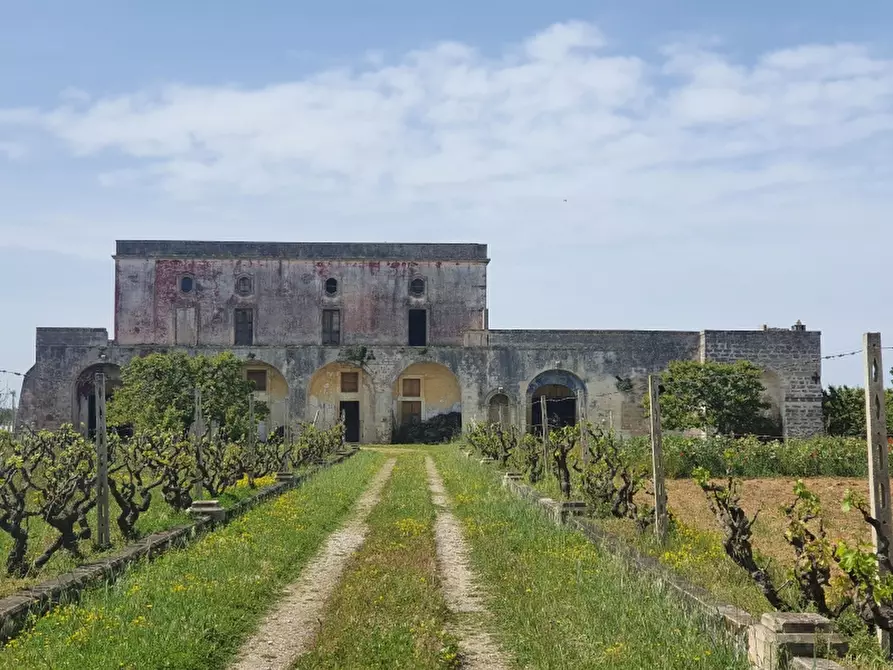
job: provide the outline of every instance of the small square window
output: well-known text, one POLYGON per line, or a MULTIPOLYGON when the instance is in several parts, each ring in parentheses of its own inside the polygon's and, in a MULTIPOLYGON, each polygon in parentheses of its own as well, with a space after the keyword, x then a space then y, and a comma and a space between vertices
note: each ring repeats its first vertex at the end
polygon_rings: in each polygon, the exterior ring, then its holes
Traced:
POLYGON ((417 378, 413 379, 408 377, 407 379, 403 379, 402 388, 403 393, 401 394, 405 397, 420 397, 420 384, 421 380, 417 378))
POLYGON ((246 373, 246 377, 249 382, 254 382, 255 386, 255 391, 263 392, 267 391, 267 370, 248 370, 246 373))
POLYGON ((346 393, 358 393, 358 372, 341 372, 341 392, 346 393))

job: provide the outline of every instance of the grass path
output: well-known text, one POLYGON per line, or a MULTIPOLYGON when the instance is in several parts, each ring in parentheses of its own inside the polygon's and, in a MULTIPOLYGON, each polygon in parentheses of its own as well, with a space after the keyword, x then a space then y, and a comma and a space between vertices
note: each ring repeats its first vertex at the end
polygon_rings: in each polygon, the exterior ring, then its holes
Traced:
POLYGON ((449 632, 450 617, 438 576, 434 533, 435 511, 427 486, 424 454, 406 450, 398 455, 397 465, 380 503, 369 518, 370 533, 366 542, 353 558, 323 617, 316 647, 297 661, 296 670, 373 668, 417 670, 458 668, 459 664, 456 641, 449 632))
POLYGON ((471 670, 503 670, 509 667, 507 659, 488 629, 491 625, 489 614, 481 596, 480 585, 469 564, 468 551, 459 522, 450 509, 451 502, 433 460, 429 455, 425 460, 429 486, 434 504, 438 508, 435 529, 436 543, 439 567, 448 606, 457 619, 453 629, 458 637, 464 668, 471 670))
POLYGON ((268 614, 250 639, 243 646, 232 670, 287 670, 313 641, 317 621, 329 597, 334 590, 350 557, 364 542, 369 530, 366 520, 374 507, 379 503, 382 491, 392 472, 396 461, 392 458, 387 461, 357 503, 354 511, 347 523, 330 536, 316 557, 303 571, 299 580, 286 588, 282 599, 268 614))
POLYGON ((522 668, 640 670, 644 668, 683 670, 745 670, 749 665, 714 633, 703 631, 675 600, 613 558, 598 551, 578 533, 554 526, 536 509, 503 490, 495 474, 451 449, 438 449, 436 459, 471 549, 471 564, 487 585, 488 601, 504 647, 522 668))
POLYGON ((151 563, 136 566, 113 585, 86 593, 80 604, 59 608, 36 622, 33 628, 9 643, 0 653, 0 669, 49 668, 56 670, 154 669, 201 670, 224 667, 287 583, 292 582, 330 534, 339 527, 385 459, 381 454, 362 452, 342 464, 318 474, 302 486, 253 509, 226 526, 207 535, 185 549, 168 553, 151 563))

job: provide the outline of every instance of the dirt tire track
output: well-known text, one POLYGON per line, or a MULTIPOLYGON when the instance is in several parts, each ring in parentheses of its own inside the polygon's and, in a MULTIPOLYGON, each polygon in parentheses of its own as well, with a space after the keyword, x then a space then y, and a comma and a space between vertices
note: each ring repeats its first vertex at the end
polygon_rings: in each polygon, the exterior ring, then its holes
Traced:
POLYGON ((380 500, 383 489, 393 470, 396 460, 392 458, 387 461, 371 482, 368 488, 359 499, 349 520, 330 536, 314 558, 302 571, 299 579, 284 589, 283 596, 260 624, 256 631, 240 650, 230 670, 288 670, 300 655, 309 651, 314 641, 319 619, 329 598, 339 583, 347 562, 363 543, 369 531, 366 521, 372 510, 380 500))
POLYGON ((449 608, 459 619, 458 625, 451 631, 458 637, 464 668, 471 670, 507 670, 510 666, 505 654, 492 636, 486 629, 489 616, 468 557, 468 551, 459 522, 450 509, 451 502, 431 456, 425 458, 429 486, 434 504, 438 508, 435 526, 435 535, 438 564, 443 582, 445 599, 449 608))

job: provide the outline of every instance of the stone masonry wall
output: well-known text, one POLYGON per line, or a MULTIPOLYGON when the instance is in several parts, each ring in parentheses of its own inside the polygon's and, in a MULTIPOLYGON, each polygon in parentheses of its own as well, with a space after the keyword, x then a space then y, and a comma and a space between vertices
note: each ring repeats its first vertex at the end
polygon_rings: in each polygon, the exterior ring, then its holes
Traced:
POLYGON ((756 331, 702 331, 701 361, 733 362, 739 360, 748 360, 775 375, 779 384, 783 402, 781 413, 785 437, 804 437, 823 433, 821 369, 821 333, 815 331, 785 330, 776 329, 756 331))
MULTIPOLYGON (((388 442, 396 410, 395 381, 413 363, 440 363, 456 377, 460 389, 463 424, 489 419, 489 401, 497 392, 509 396, 509 419, 523 429, 529 422, 530 395, 538 385, 557 381, 581 389, 587 419, 609 421, 624 434, 644 434, 649 429, 641 405, 649 374, 661 372, 672 359, 730 361, 745 358, 767 368, 780 379, 784 395, 783 413, 786 436, 806 435, 821 431, 821 384, 813 377, 818 373, 819 333, 774 331, 706 331, 702 333, 664 331, 482 331, 467 339, 475 345, 417 348, 389 345, 368 345, 362 365, 364 384, 369 384, 369 392, 362 395, 361 416, 363 441, 388 442)), ((74 382, 84 370, 101 362, 122 365, 135 356, 171 348, 163 345, 125 346, 108 342, 104 329, 41 329, 38 333, 37 362, 25 378, 20 418, 49 429, 71 420, 75 412, 74 382)), ((305 346, 176 347, 192 353, 212 354, 229 349, 242 359, 269 364, 283 375, 288 386, 288 416, 312 420, 309 392, 316 374, 334 361, 356 365, 354 347, 305 346)))

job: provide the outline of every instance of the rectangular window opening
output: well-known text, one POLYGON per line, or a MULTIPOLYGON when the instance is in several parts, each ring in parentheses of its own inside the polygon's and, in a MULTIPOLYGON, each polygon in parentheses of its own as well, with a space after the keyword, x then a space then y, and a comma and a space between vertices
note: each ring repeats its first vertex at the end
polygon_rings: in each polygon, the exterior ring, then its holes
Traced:
POLYGON ((341 372, 341 393, 358 393, 358 372, 341 372))
POLYGON ((234 309, 235 333, 235 345, 242 346, 249 346, 253 345, 253 309, 234 309))
POLYGON ((409 323, 408 342, 409 346, 427 346, 427 317, 426 310, 422 309, 409 309, 409 323))
POLYGON ((420 379, 406 378, 408 379, 403 379, 402 388, 402 395, 405 397, 421 397, 420 388, 420 379))
POLYGON ((325 309, 322 314, 322 326, 323 330, 322 337, 322 345, 340 345, 341 326, 340 321, 340 310, 334 309, 325 309))
POLYGON ((421 401, 403 401, 402 404, 401 411, 402 421, 404 425, 412 425, 421 423, 421 401))
POLYGON ((255 391, 262 392, 267 392, 267 370, 248 370, 246 373, 246 377, 249 382, 254 382, 255 386, 255 391))

